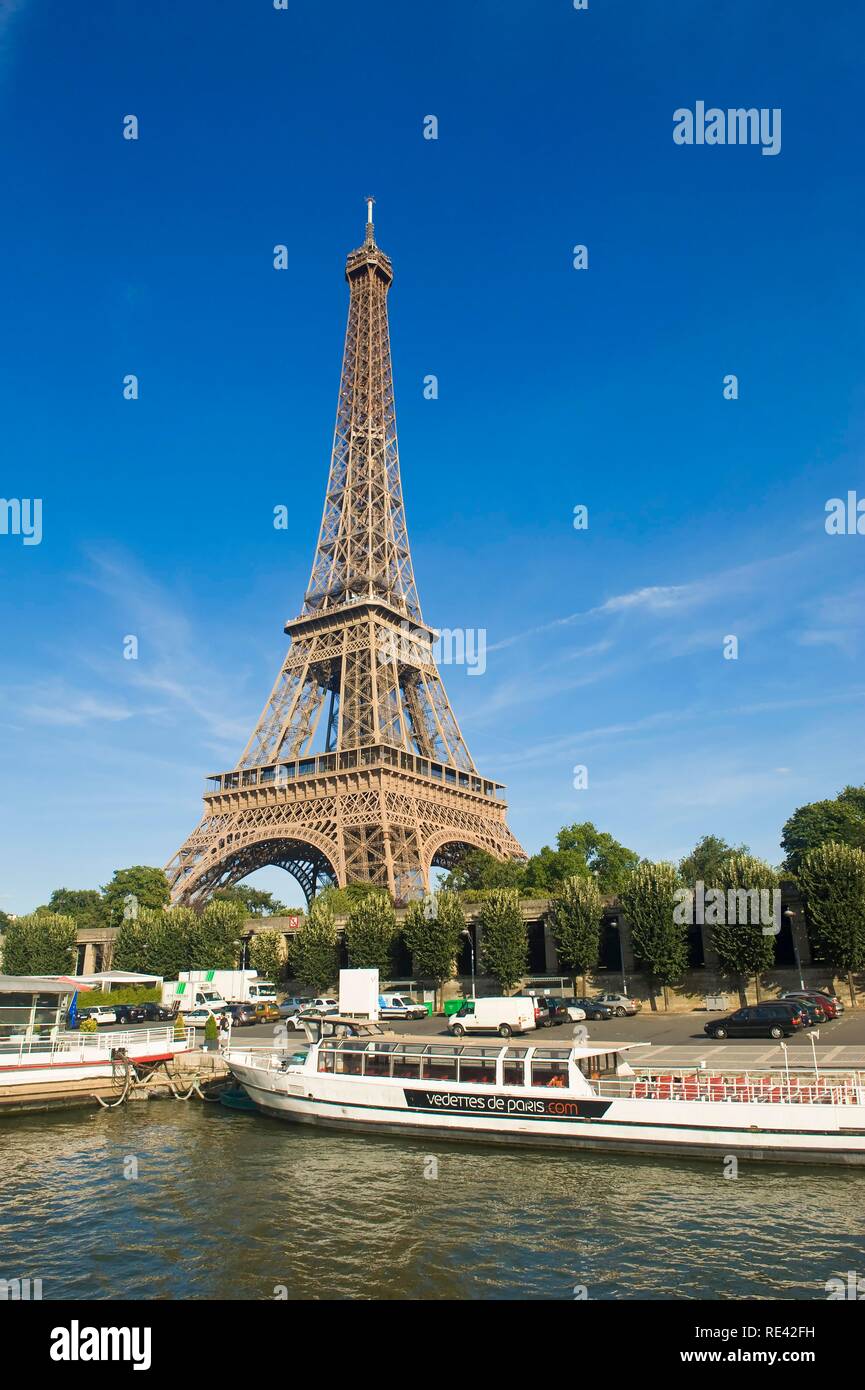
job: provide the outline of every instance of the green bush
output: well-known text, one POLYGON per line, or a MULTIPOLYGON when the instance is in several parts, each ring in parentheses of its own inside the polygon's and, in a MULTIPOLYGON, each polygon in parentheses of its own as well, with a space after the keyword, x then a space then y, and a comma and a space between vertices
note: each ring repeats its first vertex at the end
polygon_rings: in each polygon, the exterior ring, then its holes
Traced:
POLYGON ((161 1003, 161 990, 157 987, 136 986, 123 989, 111 990, 81 990, 78 997, 78 1005, 79 1009, 103 1006, 109 1007, 121 1004, 139 1004, 147 1002, 161 1003))

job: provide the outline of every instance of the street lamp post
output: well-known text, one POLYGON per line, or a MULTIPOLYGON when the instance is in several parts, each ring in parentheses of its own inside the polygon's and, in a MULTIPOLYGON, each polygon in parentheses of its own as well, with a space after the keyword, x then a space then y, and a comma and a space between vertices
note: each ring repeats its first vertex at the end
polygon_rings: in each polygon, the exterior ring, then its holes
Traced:
POLYGON ((475 981, 475 960, 474 943, 471 929, 467 927, 463 929, 462 935, 468 938, 470 953, 472 996, 473 1001, 476 999, 475 981))
POLYGON ((620 956, 622 984, 622 992, 626 997, 628 992, 625 970, 624 949, 620 920, 618 916, 610 917, 610 926, 614 929, 618 929, 619 936, 620 956))
POLYGON ((799 978, 800 989, 805 990, 803 974, 795 926, 795 912, 788 906, 784 911, 783 916, 790 929, 796 967, 799 978))

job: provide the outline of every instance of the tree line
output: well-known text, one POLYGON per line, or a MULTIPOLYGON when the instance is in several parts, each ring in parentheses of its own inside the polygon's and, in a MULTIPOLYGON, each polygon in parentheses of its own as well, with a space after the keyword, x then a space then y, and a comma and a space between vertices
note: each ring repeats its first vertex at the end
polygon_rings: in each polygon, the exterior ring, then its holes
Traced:
MULTIPOLYGON (((337 979, 339 956, 336 916, 345 915, 344 947, 351 967, 378 968, 383 977, 392 977, 400 939, 411 953, 413 973, 441 989, 452 976, 466 928, 463 902, 479 902, 480 972, 494 977, 507 992, 528 970, 528 935, 520 908, 520 896, 549 896, 548 921, 563 970, 582 982, 599 964, 605 895, 615 894, 630 927, 634 958, 664 994, 682 980, 688 965, 688 927, 675 913, 678 890, 701 883, 724 892, 778 888, 782 875, 795 881, 803 898, 814 955, 847 979, 853 993, 853 974, 865 968, 865 787, 847 787, 833 800, 801 806, 784 825, 781 841, 787 859, 777 868, 717 836, 707 835, 677 864, 647 861, 589 822, 561 828, 555 849, 546 846, 525 863, 501 863, 480 851, 471 851, 445 879, 440 893, 409 905, 400 929, 388 894, 367 883, 326 888, 317 896, 286 951, 282 934, 271 929, 256 933, 250 946, 250 964, 269 979, 290 975, 314 990, 327 989, 337 979)), ((288 911, 269 894, 241 885, 216 892, 204 910, 168 908, 169 890, 163 871, 146 866, 118 870, 102 891, 57 889, 45 906, 6 925, 3 969, 8 973, 62 973, 73 968, 77 926, 116 925, 114 966, 172 977, 185 968, 232 968, 239 964, 245 919, 288 911)), ((723 974, 756 981, 774 962, 776 936, 754 922, 714 923, 712 941, 723 974)))

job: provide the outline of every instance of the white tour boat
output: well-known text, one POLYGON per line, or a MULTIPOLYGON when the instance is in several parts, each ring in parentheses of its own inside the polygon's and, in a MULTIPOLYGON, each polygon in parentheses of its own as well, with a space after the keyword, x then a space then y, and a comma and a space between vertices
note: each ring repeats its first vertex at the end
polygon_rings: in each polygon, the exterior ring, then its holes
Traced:
POLYGON ((68 1031, 65 1026, 71 1001, 82 987, 75 979, 60 980, 37 977, 0 975, 0 1115, 50 1109, 71 1105, 115 1101, 127 1093, 132 1083, 194 1044, 189 1032, 177 1037, 172 1025, 99 1033, 68 1031))
POLYGON ((602 1045, 549 1046, 447 1043, 425 1037, 387 1036, 373 1028, 359 1037, 322 1037, 286 1050, 235 1046, 225 1056, 232 1073, 263 1112, 288 1120, 360 1131, 375 1131, 587 1150, 681 1154, 704 1157, 731 1154, 759 1159, 845 1164, 865 1164, 865 1074, 832 1077, 777 1074, 737 1077, 699 1070, 675 1075, 633 1071, 624 1054, 639 1044, 609 1042, 602 1045))

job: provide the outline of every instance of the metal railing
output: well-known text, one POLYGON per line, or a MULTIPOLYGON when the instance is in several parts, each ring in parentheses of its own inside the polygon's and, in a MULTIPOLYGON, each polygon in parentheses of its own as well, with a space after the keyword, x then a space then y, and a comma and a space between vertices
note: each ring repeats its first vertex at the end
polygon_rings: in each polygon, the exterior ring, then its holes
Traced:
MULTIPOLYGON (((299 1044, 294 1050, 286 1050, 280 1051, 271 1044, 245 1044, 241 1049, 230 1045, 222 1053, 230 1052, 232 1060, 241 1065, 248 1065, 264 1071, 282 1071, 285 1065, 290 1063, 295 1052, 299 1055, 303 1049, 305 1061, 306 1051, 303 1044, 299 1044)), ((299 1060, 295 1065, 303 1065, 299 1060)))
MULTIPOLYGON (((181 1050, 172 1026, 115 1032, 100 1035, 91 1033, 59 1033, 53 1036, 9 1038, 0 1040, 0 1066, 20 1064, 27 1060, 48 1064, 58 1061, 92 1060, 94 1053, 103 1054, 108 1060, 112 1049, 145 1046, 164 1051, 171 1045, 177 1045, 177 1050, 181 1050)), ((184 1048, 194 1046, 195 1039, 194 1029, 186 1028, 184 1032, 184 1048)))
POLYGON ((590 1083, 600 1097, 694 1102, 812 1104, 831 1105, 865 1105, 865 1075, 857 1071, 845 1077, 788 1076, 784 1073, 733 1076, 733 1075, 690 1073, 645 1073, 633 1078, 615 1078, 596 1080, 590 1083))

